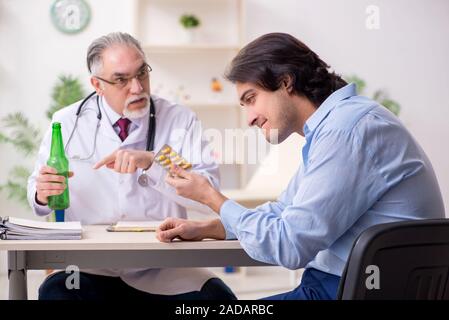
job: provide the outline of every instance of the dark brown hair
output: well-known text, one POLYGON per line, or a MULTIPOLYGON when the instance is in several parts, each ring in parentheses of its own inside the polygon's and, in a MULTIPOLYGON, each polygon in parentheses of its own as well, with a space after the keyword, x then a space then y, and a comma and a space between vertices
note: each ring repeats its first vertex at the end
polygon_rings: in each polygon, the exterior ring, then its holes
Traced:
POLYGON ((307 97, 313 104, 317 107, 333 92, 348 84, 340 76, 328 70, 329 66, 315 53, 303 43, 291 35, 283 33, 272 33, 261 36, 244 47, 232 61, 230 66, 224 77, 232 82, 251 83, 255 84, 268 91, 275 91, 279 89, 284 81, 289 77, 291 80, 292 90, 295 94, 307 97))

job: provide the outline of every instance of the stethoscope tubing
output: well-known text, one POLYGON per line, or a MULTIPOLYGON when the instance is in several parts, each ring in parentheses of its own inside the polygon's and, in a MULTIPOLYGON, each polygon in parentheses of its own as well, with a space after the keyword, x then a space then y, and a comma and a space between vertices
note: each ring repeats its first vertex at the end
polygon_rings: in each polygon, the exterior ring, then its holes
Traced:
MULTIPOLYGON (((156 120, 154 103, 152 98, 150 96, 149 128, 148 126, 147 137, 146 151, 153 151, 154 147, 155 134, 156 128, 156 120)), ((80 104, 75 115, 76 115, 75 123, 73 128, 70 134, 66 144, 65 149, 66 155, 67 153, 68 147, 73 137, 75 131, 77 127, 78 121, 82 113, 83 108, 86 104, 96 93, 96 91, 94 91, 85 98, 80 104)), ((93 155, 96 149, 96 144, 97 136, 100 124, 102 118, 102 114, 99 101, 100 98, 97 94, 96 98, 97 112, 97 124, 95 132, 94 140, 92 152, 85 158, 76 158, 79 160, 86 160, 90 159, 93 155)))

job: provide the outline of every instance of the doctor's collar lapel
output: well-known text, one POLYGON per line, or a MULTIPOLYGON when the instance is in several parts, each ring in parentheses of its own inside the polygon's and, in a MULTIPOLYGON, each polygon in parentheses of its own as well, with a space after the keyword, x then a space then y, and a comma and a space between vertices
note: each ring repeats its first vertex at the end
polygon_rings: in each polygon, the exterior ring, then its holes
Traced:
POLYGON ((122 143, 121 139, 115 131, 113 127, 113 122, 111 121, 110 114, 112 110, 110 106, 106 103, 108 102, 103 98, 105 97, 100 97, 99 101, 101 110, 103 114, 99 131, 99 134, 107 137, 119 143, 122 143))
POLYGON ((147 138, 148 129, 149 125, 148 120, 149 122, 149 113, 148 113, 141 119, 139 119, 135 122, 138 123, 138 127, 136 129, 129 133, 128 137, 122 142, 122 146, 124 146, 139 143, 143 141, 146 142, 147 138))

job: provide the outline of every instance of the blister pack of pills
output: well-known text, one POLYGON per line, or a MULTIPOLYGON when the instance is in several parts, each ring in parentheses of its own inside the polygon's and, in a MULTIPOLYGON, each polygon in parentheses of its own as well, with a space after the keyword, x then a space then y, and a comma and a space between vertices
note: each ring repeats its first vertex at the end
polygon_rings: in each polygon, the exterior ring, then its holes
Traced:
POLYGON ((192 164, 190 163, 184 158, 175 151, 174 151, 172 147, 166 144, 165 144, 155 156, 155 161, 165 169, 168 170, 170 169, 172 165, 176 165, 181 168, 185 170, 189 170, 192 166, 192 164))

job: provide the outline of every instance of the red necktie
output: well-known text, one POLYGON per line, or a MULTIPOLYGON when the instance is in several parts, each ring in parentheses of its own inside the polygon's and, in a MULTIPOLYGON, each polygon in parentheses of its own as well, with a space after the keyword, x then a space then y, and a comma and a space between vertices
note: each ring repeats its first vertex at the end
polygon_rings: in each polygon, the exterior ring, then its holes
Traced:
POLYGON ((120 118, 116 123, 119 127, 120 129, 119 136, 122 141, 124 141, 128 135, 128 128, 131 121, 129 119, 125 118, 120 118))

